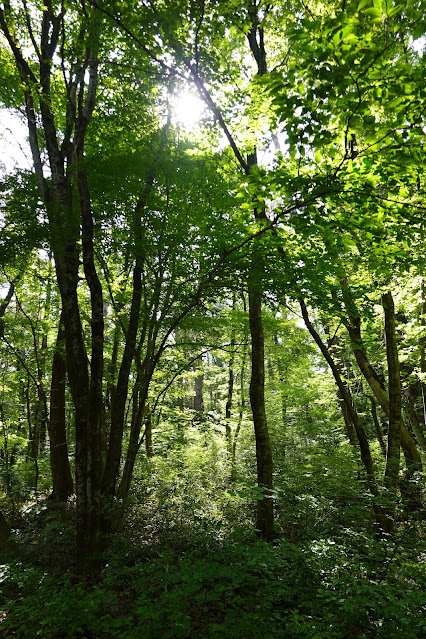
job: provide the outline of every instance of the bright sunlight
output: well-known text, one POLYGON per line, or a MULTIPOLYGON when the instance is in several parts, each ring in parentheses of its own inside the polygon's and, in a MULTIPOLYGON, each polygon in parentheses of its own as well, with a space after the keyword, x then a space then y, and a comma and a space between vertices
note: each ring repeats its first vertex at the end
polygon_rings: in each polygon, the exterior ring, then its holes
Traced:
POLYGON ((178 95, 173 102, 174 117, 184 129, 189 130, 195 128, 198 124, 203 115, 205 110, 205 106, 202 101, 198 98, 196 94, 187 89, 178 95))

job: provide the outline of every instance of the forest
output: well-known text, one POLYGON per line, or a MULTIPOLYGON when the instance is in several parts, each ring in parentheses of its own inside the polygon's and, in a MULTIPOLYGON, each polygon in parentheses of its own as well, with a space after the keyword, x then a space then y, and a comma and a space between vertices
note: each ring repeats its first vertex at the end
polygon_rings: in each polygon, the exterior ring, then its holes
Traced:
POLYGON ((426 636, 426 501, 424 465, 426 461, 426 178, 426 10, 420 0, 6 0, 0 7, 0 636, 6 639, 350 639, 354 638, 421 639, 426 636))

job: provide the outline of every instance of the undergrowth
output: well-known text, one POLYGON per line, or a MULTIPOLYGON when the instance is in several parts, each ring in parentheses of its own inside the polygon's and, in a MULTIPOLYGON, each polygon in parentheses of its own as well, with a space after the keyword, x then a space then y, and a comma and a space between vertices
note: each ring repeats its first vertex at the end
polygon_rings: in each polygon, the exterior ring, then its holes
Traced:
MULTIPOLYGON (((420 639, 426 635, 426 604, 424 593, 426 585, 425 552, 416 522, 402 525, 393 539, 377 539, 362 527, 338 527, 332 536, 324 518, 319 526, 301 504, 306 533, 294 542, 282 534, 270 545, 257 539, 247 526, 227 527, 224 515, 194 518, 193 503, 186 518, 184 505, 178 513, 174 493, 171 489, 163 498, 154 517, 153 502, 146 500, 146 509, 130 507, 125 516, 127 534, 112 533, 106 549, 88 564, 81 564, 73 554, 73 508, 59 512, 44 501, 28 508, 21 522, 20 541, 27 549, 19 561, 2 564, 0 576, 2 593, 0 635, 6 639, 170 639, 176 638, 225 639, 287 638, 292 639, 333 639, 382 637, 388 639, 420 639)), ((230 494, 228 508, 235 507, 236 495, 230 494)))

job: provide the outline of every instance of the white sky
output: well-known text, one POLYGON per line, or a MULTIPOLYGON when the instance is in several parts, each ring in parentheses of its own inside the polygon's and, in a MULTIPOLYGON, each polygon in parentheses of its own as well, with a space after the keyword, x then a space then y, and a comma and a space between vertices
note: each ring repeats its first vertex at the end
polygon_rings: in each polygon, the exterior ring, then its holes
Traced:
POLYGON ((9 110, 2 108, 0 111, 0 174, 5 171, 8 173, 19 167, 29 169, 32 165, 30 159, 30 152, 27 140, 27 129, 20 119, 9 110))

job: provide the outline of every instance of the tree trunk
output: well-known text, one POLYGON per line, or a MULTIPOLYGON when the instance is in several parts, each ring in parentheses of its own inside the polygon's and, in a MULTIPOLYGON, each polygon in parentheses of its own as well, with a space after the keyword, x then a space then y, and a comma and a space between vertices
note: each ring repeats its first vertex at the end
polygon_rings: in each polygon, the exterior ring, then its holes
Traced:
POLYGON ((238 421, 233 437, 232 441, 231 460, 231 475, 230 477, 231 481, 235 481, 236 477, 236 451, 238 438, 241 428, 244 413, 246 397, 245 399, 245 378, 244 380, 245 372, 247 349, 246 344, 244 344, 244 347, 241 365, 240 380, 240 404, 238 421))
MULTIPOLYGON (((349 317, 342 321, 348 332, 352 345, 353 352, 359 368, 370 387, 375 397, 388 418, 390 413, 389 401, 389 397, 379 377, 370 362, 364 347, 361 334, 361 320, 353 303, 349 295, 347 284, 345 280, 342 284, 342 289, 349 317)), ((421 470, 422 462, 421 458, 414 441, 404 423, 402 421, 401 428, 401 442, 409 474, 416 470, 421 470)))
POLYGON ((326 346, 310 320, 304 300, 300 298, 299 301, 303 317, 305 324, 328 364, 344 401, 351 421, 354 427, 360 448, 361 459, 365 467, 367 476, 367 484, 373 499, 373 509, 375 513, 377 525, 384 531, 386 528, 386 521, 381 508, 375 501, 379 494, 378 487, 376 481, 373 461, 367 436, 360 422, 351 397, 350 391, 343 381, 338 367, 334 361, 326 346))
POLYGON ((132 416, 130 430, 130 435, 123 472, 118 490, 118 497, 122 499, 127 497, 129 492, 133 474, 134 467, 139 450, 146 433, 140 438, 142 426, 145 416, 148 391, 154 367, 153 363, 151 361, 143 363, 139 370, 135 385, 133 392, 133 403, 132 416))
POLYGON ((235 345, 235 337, 232 335, 231 342, 231 353, 228 370, 228 382, 227 399, 225 409, 225 435, 228 458, 229 460, 232 455, 232 446, 231 421, 231 414, 233 401, 234 381, 234 367, 235 351, 234 353, 235 345))
POLYGON ((114 495, 119 471, 122 453, 122 442, 124 427, 125 408, 127 399, 129 378, 131 367, 135 352, 142 291, 141 270, 139 266, 135 266, 133 274, 133 290, 129 322, 126 338, 126 342, 116 386, 112 398, 110 435, 107 455, 102 484, 103 494, 110 496, 114 495))
POLYGON ((56 501, 64 502, 74 493, 73 479, 69 462, 66 431, 66 401, 65 397, 66 381, 65 338, 62 314, 61 313, 53 358, 52 367, 50 403, 50 419, 48 423, 50 446, 50 463, 52 474, 53 496, 56 501))
POLYGON ((377 407, 375 398, 370 394, 368 397, 371 403, 371 411, 376 433, 383 455, 386 457, 386 447, 385 443, 383 439, 382 431, 380 425, 377 414, 377 407))
POLYGON ((387 504, 385 509, 387 524, 386 532, 392 532, 394 528, 394 521, 398 488, 398 483, 400 464, 401 425, 402 421, 400 370, 396 337, 396 327, 394 302, 391 292, 387 292, 382 297, 382 303, 384 311, 384 320, 388 369, 389 391, 389 421, 386 466, 384 476, 384 485, 387 491, 387 504))
MULTIPOLYGON (((419 339, 420 365, 420 369, 421 373, 426 374, 426 289, 425 278, 422 276, 421 285, 421 295, 420 318, 420 325, 423 330, 420 338, 419 339)), ((426 384, 423 377, 420 381, 422 394, 422 403, 424 427, 426 430, 426 384)))
POLYGON ((256 528, 263 539, 272 540, 274 532, 273 498, 272 500, 273 478, 272 453, 266 416, 264 392, 265 365, 264 358, 264 340, 261 296, 256 285, 255 287, 252 281, 249 292, 249 321, 252 350, 252 363, 250 389, 249 393, 254 425, 256 447, 257 475, 258 485, 263 491, 262 498, 257 500, 256 523, 256 528))
POLYGON ((152 416, 150 407, 146 404, 145 411, 145 446, 147 457, 150 458, 154 455, 152 435, 152 416))
POLYGON ((198 412, 204 412, 203 390, 204 374, 202 370, 202 358, 200 354, 195 363, 194 367, 198 372, 198 373, 195 379, 194 385, 195 397, 194 395, 193 406, 194 410, 198 412))
POLYGON ((404 405, 407 416, 413 432, 421 450, 426 453, 426 442, 425 437, 423 433, 422 426, 419 420, 417 412, 415 407, 416 395, 412 388, 409 387, 404 390, 403 395, 404 401, 404 405))
MULTIPOLYGON (((335 364, 340 377, 349 394, 351 403, 353 404, 352 395, 349 384, 344 379, 345 364, 341 354, 341 350, 337 333, 330 339, 330 332, 329 327, 325 325, 324 330, 327 336, 327 349, 335 364)), ((341 410, 347 435, 350 442, 353 446, 356 446, 358 441, 355 427, 351 418, 351 414, 349 410, 346 402, 339 387, 336 382, 337 398, 341 410)))

